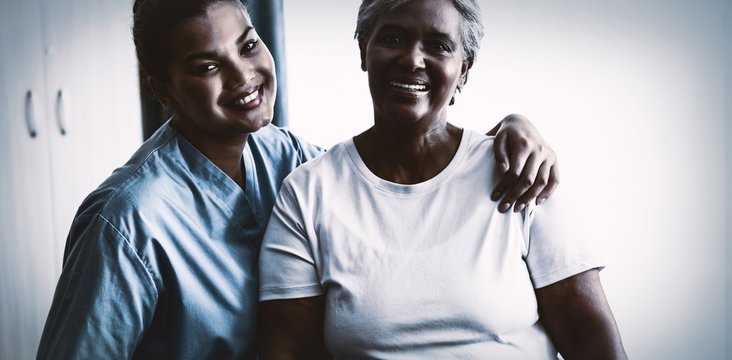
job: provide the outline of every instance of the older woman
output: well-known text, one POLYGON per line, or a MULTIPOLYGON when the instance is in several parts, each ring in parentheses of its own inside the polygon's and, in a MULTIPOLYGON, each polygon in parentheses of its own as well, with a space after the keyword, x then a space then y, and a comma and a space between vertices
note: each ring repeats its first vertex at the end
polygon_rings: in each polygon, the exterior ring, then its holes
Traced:
POLYGON ((293 172, 284 182, 265 236, 260 261, 260 302, 261 355, 263 359, 315 358, 333 356, 346 359, 375 358, 400 359, 404 358, 549 359, 560 353, 566 358, 625 358, 618 331, 599 282, 597 255, 566 227, 566 214, 556 196, 541 207, 530 206, 519 212, 501 213, 482 182, 486 175, 496 176, 490 153, 494 145, 494 139, 447 123, 447 109, 454 96, 465 84, 482 35, 480 12, 474 0, 364 0, 360 6, 357 31, 363 70, 367 71, 374 109, 374 126, 293 172))

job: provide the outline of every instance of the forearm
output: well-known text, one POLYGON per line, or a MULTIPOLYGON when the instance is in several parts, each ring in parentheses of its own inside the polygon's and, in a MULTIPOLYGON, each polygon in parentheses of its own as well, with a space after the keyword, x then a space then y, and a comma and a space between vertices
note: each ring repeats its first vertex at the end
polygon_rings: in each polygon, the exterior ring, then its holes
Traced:
POLYGON ((555 346, 565 360, 580 359, 593 359, 604 360, 627 359, 622 343, 619 331, 601 286, 597 269, 593 269, 561 281, 536 291, 540 320, 555 346))
POLYGON ((606 321, 586 321, 581 324, 577 324, 567 337, 572 341, 555 341, 556 348, 565 360, 582 359, 611 360, 622 360, 627 359, 620 337, 614 322, 610 323, 606 321))
POLYGON ((327 359, 331 358, 325 347, 323 332, 324 296, 317 296, 308 298, 285 300, 264 301, 259 304, 259 359, 266 360, 327 359))
POLYGON ((304 341, 306 339, 295 339, 285 340, 281 337, 277 336, 267 336, 264 334, 272 334, 272 331, 261 331, 259 345, 259 359, 264 360, 302 360, 331 359, 331 357, 325 348, 324 344, 304 341))
POLYGON ((319 348, 298 346, 293 346, 293 344, 283 344, 282 342, 275 344, 271 343, 265 345, 264 343, 260 345, 259 359, 264 360, 318 360, 322 359, 325 360, 333 358, 323 348, 319 348))

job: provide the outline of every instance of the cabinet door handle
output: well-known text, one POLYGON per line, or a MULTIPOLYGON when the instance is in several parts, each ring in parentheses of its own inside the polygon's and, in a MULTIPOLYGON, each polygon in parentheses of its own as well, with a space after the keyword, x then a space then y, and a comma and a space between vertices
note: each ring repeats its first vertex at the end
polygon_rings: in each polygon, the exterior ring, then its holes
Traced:
POLYGON ((64 98, 63 90, 59 89, 57 93, 56 102, 56 115, 58 128, 61 135, 65 136, 67 132, 66 121, 68 117, 68 110, 64 98))
POLYGON ((33 94, 32 90, 28 90, 26 94, 25 104, 26 122, 27 127, 29 134, 31 138, 35 138, 37 135, 36 121, 35 117, 36 115, 34 103, 33 98, 33 94))

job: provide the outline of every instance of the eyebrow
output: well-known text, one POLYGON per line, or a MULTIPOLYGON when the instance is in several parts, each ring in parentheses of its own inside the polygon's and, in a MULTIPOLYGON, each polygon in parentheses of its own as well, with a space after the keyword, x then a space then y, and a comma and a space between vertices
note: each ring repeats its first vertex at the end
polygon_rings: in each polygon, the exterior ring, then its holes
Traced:
MULTIPOLYGON (((216 56, 216 53, 212 51, 206 52, 194 53, 185 57, 182 63, 185 64, 192 61, 202 59, 206 59, 211 58, 216 56)), ((237 37, 236 44, 238 45, 245 41, 248 36, 249 32, 254 29, 252 26, 248 26, 238 38, 237 37)))
MULTIPOLYGON (((454 43, 456 40, 454 39, 448 34, 435 29, 433 29, 426 33, 428 37, 438 38, 442 39, 447 40, 454 43)), ((408 31, 409 29, 401 25, 395 24, 386 24, 378 29, 377 33, 385 31, 408 31)))

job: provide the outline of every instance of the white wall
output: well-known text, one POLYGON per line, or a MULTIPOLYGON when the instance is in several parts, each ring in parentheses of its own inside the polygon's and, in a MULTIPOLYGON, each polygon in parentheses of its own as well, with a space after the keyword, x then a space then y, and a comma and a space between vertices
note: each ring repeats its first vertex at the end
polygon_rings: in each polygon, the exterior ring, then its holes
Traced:
MULTIPOLYGON (((595 237, 607 247, 608 268, 602 272, 603 282, 621 330, 629 356, 635 359, 723 359, 726 351, 726 269, 725 206, 725 150, 731 159, 732 149, 725 147, 725 69, 732 68, 729 54, 725 60, 725 0, 583 0, 481 0, 487 35, 469 83, 450 115, 455 124, 484 131, 509 112, 525 113, 536 123, 560 155, 564 191, 570 191, 587 200, 578 220, 596 229, 595 237)), ((329 146, 371 126, 371 107, 365 74, 360 71, 357 47, 353 37, 358 0, 285 0, 291 129, 312 141, 329 146)), ((732 130, 727 129, 727 138, 732 140, 732 130)), ((728 7, 727 26, 732 20, 728 7)))
MULTIPOLYGON (((725 116, 726 136, 726 210, 726 222, 727 258, 732 260, 732 0, 725 0, 725 49, 726 53, 725 60, 725 84, 726 106, 725 116)), ((732 357, 732 313, 729 309, 729 305, 732 300, 732 265, 729 260, 727 262, 727 313, 727 335, 726 333, 727 353, 728 357, 732 357)))

